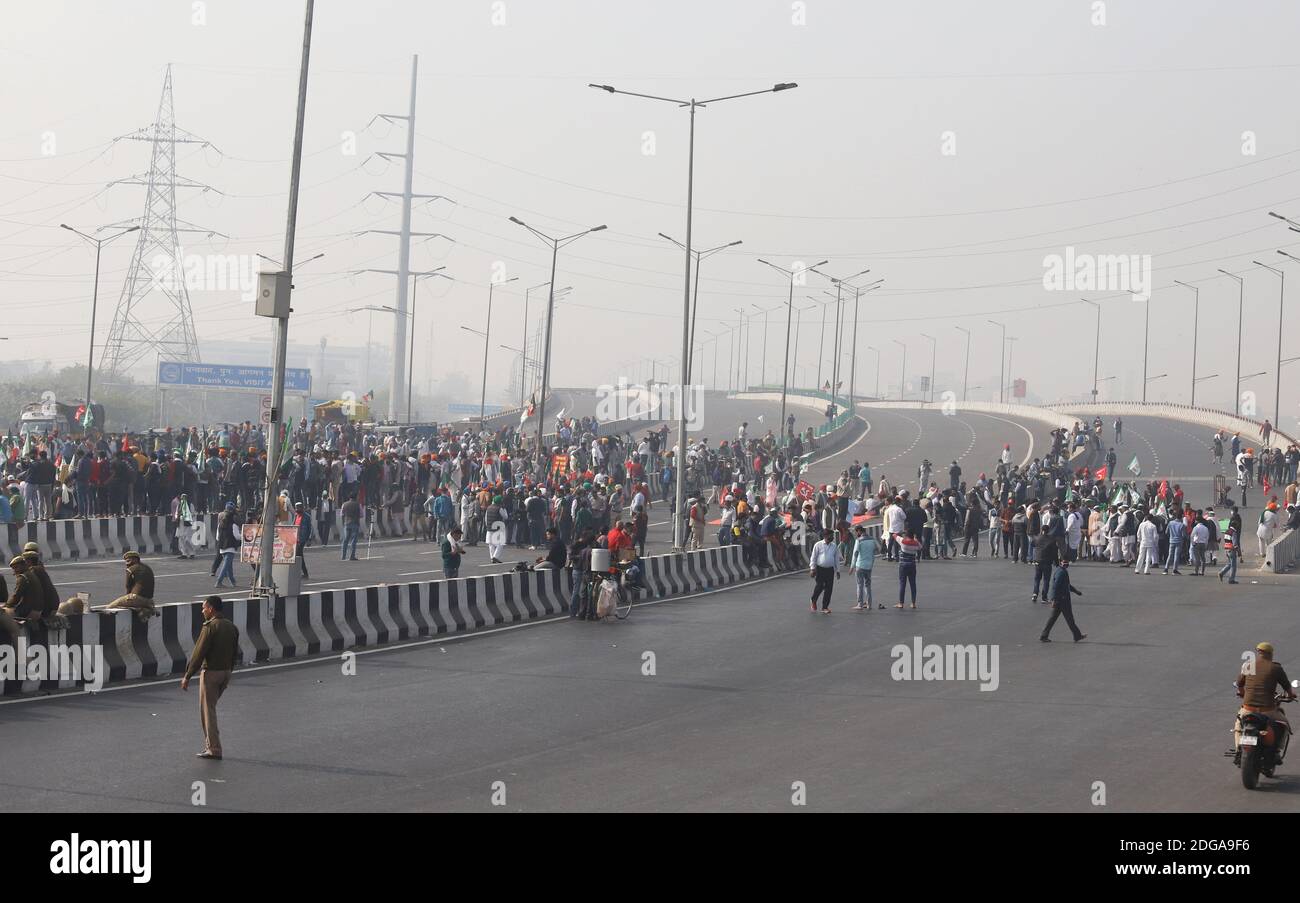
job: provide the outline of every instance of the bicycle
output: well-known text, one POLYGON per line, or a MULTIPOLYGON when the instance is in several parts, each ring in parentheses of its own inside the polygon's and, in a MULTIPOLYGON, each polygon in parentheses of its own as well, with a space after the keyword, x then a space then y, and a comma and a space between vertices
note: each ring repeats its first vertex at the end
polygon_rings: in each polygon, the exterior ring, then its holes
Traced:
POLYGON ((636 593, 629 590, 626 581, 626 573, 629 563, 616 563, 611 566, 607 572, 597 572, 589 574, 590 586, 589 591, 594 604, 599 597, 604 581, 612 580, 614 587, 614 606, 613 613, 617 620, 624 620, 629 616, 636 599, 636 593))

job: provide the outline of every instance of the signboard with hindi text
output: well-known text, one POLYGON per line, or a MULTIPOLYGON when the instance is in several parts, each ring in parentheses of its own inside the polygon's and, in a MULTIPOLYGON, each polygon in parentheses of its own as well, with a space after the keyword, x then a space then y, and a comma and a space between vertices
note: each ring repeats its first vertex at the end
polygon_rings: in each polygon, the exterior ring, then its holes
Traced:
MULTIPOLYGON (((170 361, 160 361, 158 365, 158 386, 163 387, 182 387, 272 391, 273 371, 271 367, 212 364, 170 361)), ((309 393, 311 389, 311 370, 306 368, 285 368, 285 392, 309 393)))

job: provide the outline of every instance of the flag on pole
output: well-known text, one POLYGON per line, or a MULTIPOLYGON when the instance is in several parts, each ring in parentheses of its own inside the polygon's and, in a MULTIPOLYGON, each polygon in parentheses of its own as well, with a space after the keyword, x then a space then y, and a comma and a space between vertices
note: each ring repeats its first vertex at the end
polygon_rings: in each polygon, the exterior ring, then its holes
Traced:
POLYGON ((1266 473, 1261 473, 1261 484, 1264 496, 1270 495, 1271 490, 1271 485, 1266 473))
POLYGON ((24 440, 21 453, 21 457, 29 457, 32 452, 32 448, 31 433, 26 433, 24 436, 24 440))
POLYGON ((1166 499, 1169 492, 1169 485, 1167 480, 1162 480, 1158 492, 1159 497, 1162 499, 1166 499))
POLYGON ((1141 469, 1137 455, 1135 453, 1128 465, 1128 469, 1136 476, 1141 476, 1141 469))
POLYGON ((1101 481, 1106 480, 1108 472, 1107 468, 1104 464, 1102 467, 1098 468, 1094 475, 1096 480, 1101 481))
POLYGON ((1114 492, 1111 499, 1111 505, 1118 505, 1125 502, 1127 495, 1127 491, 1125 487, 1119 485, 1114 492))

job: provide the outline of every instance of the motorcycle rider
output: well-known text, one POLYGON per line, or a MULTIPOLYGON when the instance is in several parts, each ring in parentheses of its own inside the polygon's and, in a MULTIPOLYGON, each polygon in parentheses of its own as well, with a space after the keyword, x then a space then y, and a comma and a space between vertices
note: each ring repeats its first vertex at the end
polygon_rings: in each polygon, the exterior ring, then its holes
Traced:
POLYGON ((1253 712, 1267 716, 1278 726, 1275 747, 1277 751, 1277 763, 1280 764, 1287 747, 1290 729, 1288 721, 1275 696, 1275 689, 1281 688, 1285 702, 1295 701, 1297 697, 1282 666, 1273 660, 1274 648, 1269 642, 1260 642, 1255 648, 1254 657, 1244 662, 1236 682, 1237 694, 1243 700, 1234 723, 1234 747, 1224 755, 1231 755, 1239 763, 1241 716, 1253 712))

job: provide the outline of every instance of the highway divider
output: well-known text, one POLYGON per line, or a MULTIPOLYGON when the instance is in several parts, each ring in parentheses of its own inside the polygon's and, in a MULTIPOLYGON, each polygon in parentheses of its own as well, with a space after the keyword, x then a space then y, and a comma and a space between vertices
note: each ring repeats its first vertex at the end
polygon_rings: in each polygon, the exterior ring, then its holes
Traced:
MULTIPOLYGON (((135 550, 144 555, 170 553, 175 531, 169 517, 161 514, 117 517, 44 521, 4 525, 0 532, 0 554, 5 562, 22 553, 25 543, 37 542, 44 561, 62 561, 118 557, 127 550, 135 550)), ((363 540, 372 524, 375 536, 383 538, 409 535, 409 529, 404 510, 390 516, 382 510, 369 509, 376 515, 362 525, 363 540)), ((201 516, 195 535, 196 554, 215 551, 217 514, 201 516)))
MULTIPOLYGON (((240 664, 247 665, 329 654, 399 642, 460 634, 500 626, 561 616, 567 613, 571 587, 567 570, 542 570, 402 584, 391 584, 306 593, 273 601, 262 599, 230 600, 225 613, 240 630, 240 664)), ((48 630, 23 627, 27 649, 52 662, 64 648, 102 648, 106 685, 182 674, 202 625, 201 602, 162 605, 157 616, 142 620, 129 610, 91 612, 66 617, 67 628, 48 630)), ((646 587, 637 593, 642 600, 671 598, 748 582, 775 572, 800 570, 807 566, 802 551, 784 565, 745 564, 740 546, 721 546, 683 553, 644 557, 646 587)), ((46 679, 1 680, 5 697, 73 688, 86 681, 47 675, 46 679)), ((0 657, 13 653, 8 636, 0 632, 0 657)), ((768 563, 771 547, 759 548, 768 563)))

